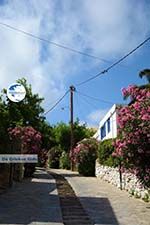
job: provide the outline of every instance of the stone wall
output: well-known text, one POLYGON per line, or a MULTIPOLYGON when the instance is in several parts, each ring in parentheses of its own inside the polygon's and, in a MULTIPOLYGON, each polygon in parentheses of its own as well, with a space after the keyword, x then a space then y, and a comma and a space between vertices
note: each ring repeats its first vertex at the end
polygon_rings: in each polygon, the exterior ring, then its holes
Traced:
POLYGON ((122 183, 121 185, 120 178, 119 169, 106 166, 103 166, 98 163, 98 160, 96 163, 96 176, 118 187, 119 188, 121 188, 122 185, 122 189, 128 191, 129 193, 137 198, 141 198, 146 201, 150 201, 150 190, 144 188, 143 186, 138 180, 134 174, 128 173, 126 172, 122 173, 122 183))

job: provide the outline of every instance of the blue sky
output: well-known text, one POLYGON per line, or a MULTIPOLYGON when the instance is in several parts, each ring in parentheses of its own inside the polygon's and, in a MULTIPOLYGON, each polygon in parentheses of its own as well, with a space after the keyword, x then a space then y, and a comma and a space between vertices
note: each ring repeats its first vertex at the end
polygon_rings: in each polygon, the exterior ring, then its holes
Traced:
MULTIPOLYGON (((29 83, 31 83, 34 91, 45 98, 43 105, 46 111, 59 99, 72 84, 76 86, 78 92, 106 101, 111 103, 105 103, 102 101, 96 101, 76 93, 74 95, 74 114, 83 122, 87 122, 89 126, 97 126, 100 119, 112 105, 114 103, 124 103, 121 93, 121 88, 126 87, 130 84, 135 84, 139 85, 147 82, 138 77, 139 71, 145 68, 149 68, 150 61, 149 57, 150 51, 150 42, 147 44, 109 72, 84 85, 77 87, 76 84, 101 71, 135 47, 150 35, 150 27, 149 23, 150 13, 150 5, 149 1, 109 0, 93 0, 69 0, 47 0, 39 1, 33 0, 25 1, 13 0, 7 1, 0 1, 0 22, 6 23, 15 27, 42 37, 54 42, 73 48, 109 61, 110 63, 80 55, 34 39, 10 30, 0 25, 0 47, 1 51, 0 58, 0 88, 7 87, 17 79, 21 77, 26 77, 29 83)), ((61 121, 69 122, 69 95, 67 95, 61 103, 51 112, 47 115, 47 119, 50 123, 54 124, 61 121)))

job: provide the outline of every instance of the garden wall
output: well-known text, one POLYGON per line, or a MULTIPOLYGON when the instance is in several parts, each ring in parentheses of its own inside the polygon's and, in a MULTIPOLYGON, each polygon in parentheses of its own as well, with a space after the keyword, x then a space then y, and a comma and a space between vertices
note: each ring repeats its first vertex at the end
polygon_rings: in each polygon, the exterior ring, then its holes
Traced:
MULTIPOLYGON (((123 174, 122 172, 122 189, 123 189, 127 191, 132 195, 133 195, 137 198, 141 198, 146 201, 150 201, 150 190, 144 188, 143 186, 138 180, 135 175, 130 173, 124 172, 123 174)), ((96 176, 118 187, 119 188, 121 187, 120 184, 120 180, 119 169, 101 165, 96 160, 96 176)))

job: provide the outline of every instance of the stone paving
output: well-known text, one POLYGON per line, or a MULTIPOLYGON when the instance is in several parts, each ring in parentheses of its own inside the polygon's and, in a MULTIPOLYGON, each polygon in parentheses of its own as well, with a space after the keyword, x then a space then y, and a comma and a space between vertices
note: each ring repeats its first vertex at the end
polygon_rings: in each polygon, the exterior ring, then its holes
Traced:
POLYGON ((43 170, 37 170, 32 180, 26 179, 21 183, 15 184, 13 188, 9 190, 0 196, 0 224, 6 225, 11 224, 11 225, 15 224, 20 225, 24 224, 37 225, 59 225, 63 224, 58 194, 56 188, 56 184, 54 179, 43 170))
MULTIPOLYGON (((150 225, 150 203, 146 203, 141 200, 129 197, 129 194, 125 191, 121 191, 112 185, 97 178, 91 177, 85 177, 79 176, 77 172, 73 172, 65 170, 50 170, 53 172, 63 175, 68 181, 72 187, 90 218, 96 225, 120 225, 150 225)), ((58 193, 56 187, 55 180, 43 170, 39 169, 35 174, 34 178, 32 180, 26 179, 21 183, 16 183, 14 187, 6 192, 0 195, 0 224, 5 225, 62 225, 63 223, 58 193)))
POLYGON ((65 170, 50 170, 53 172, 64 175, 73 188, 76 194, 79 198, 83 206, 88 213, 90 217, 94 222, 96 224, 102 225, 107 224, 134 225, 150 225, 150 203, 146 203, 141 200, 130 197, 126 191, 122 191, 118 189, 114 186, 106 182, 94 177, 83 177, 78 175, 77 172, 73 172, 65 170))

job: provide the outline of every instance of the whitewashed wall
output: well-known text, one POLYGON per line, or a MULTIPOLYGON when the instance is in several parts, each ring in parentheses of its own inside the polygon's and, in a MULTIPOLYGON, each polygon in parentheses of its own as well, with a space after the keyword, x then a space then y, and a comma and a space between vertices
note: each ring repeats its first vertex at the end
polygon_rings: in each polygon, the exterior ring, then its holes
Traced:
MULTIPOLYGON (((141 198, 145 200, 150 201, 150 190, 144 188, 144 187, 139 181, 134 174, 133 174, 125 172, 123 173, 122 174, 122 189, 128 191, 129 193, 137 198, 141 198)), ((120 188, 120 182, 119 169, 106 166, 100 165, 97 159, 96 166, 96 175, 97 177, 114 185, 118 188, 120 188)))
POLYGON ((94 139, 95 138, 100 141, 101 140, 104 140, 112 138, 116 138, 117 136, 117 114, 116 110, 117 106, 118 105, 114 104, 111 109, 107 112, 103 119, 101 120, 97 131, 94 135, 94 139), (106 126, 106 136, 102 139, 101 138, 101 129, 104 124, 104 122, 105 124, 110 117, 110 132, 108 132, 107 125, 106 126))

